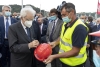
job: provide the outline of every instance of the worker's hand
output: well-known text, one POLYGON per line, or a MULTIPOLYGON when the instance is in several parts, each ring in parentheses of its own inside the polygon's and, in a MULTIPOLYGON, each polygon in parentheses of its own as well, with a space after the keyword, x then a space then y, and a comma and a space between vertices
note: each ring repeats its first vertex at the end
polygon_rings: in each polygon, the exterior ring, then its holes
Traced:
POLYGON ((50 55, 47 59, 43 61, 45 64, 51 63, 55 58, 54 55, 50 55))
POLYGON ((48 42, 48 44, 50 44, 53 49, 56 45, 55 42, 48 42))
POLYGON ((37 40, 36 40, 32 41, 32 42, 28 44, 29 48, 35 48, 39 45, 39 41, 37 40))

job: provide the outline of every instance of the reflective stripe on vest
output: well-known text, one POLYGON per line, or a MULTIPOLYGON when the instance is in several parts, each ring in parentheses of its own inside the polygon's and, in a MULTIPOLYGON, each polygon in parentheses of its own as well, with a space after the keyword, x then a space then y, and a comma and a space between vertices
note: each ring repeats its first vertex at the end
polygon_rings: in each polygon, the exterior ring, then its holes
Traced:
MULTIPOLYGON (((60 37, 61 39, 60 38, 60 43, 59 47, 60 47, 59 53, 67 52, 68 51, 72 50, 73 46, 72 41, 72 36, 74 31, 77 26, 81 24, 82 25, 87 29, 87 33, 88 32, 88 28, 79 18, 73 25, 72 27, 68 27, 66 31, 65 30, 65 34, 63 34, 65 29, 65 25, 66 23, 63 24, 60 37)), ((74 66, 76 66, 82 64, 86 61, 87 58, 86 47, 88 40, 88 34, 87 37, 86 37, 83 45, 84 45, 80 50, 79 54, 75 56, 68 57, 64 58, 60 58, 60 61, 65 64, 73 67, 74 66)))
MULTIPOLYGON (((84 57, 84 54, 81 54, 73 57, 80 58, 84 57)), ((64 53, 62 52, 66 52, 64 50, 60 49, 59 52, 64 53)))
MULTIPOLYGON (((63 45, 68 46, 71 48, 72 48, 72 45, 69 44, 65 42, 60 38, 60 41, 63 45)), ((79 58, 85 57, 84 56, 84 54, 81 54, 74 57, 79 58)), ((64 50, 60 49, 59 52, 64 53, 62 52, 66 52, 64 50)), ((88 44, 85 42, 84 46, 86 46, 88 44)))
MULTIPOLYGON (((72 47, 73 46, 65 42, 60 38, 60 42, 66 46, 69 46, 71 49, 72 47)), ((85 46, 88 44, 85 42, 84 45, 85 46)))

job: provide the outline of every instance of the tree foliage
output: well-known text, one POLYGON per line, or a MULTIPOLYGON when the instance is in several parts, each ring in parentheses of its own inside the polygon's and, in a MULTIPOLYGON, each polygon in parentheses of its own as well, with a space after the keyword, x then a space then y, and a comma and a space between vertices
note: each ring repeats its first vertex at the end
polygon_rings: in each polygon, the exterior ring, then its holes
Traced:
MULTIPOLYGON (((13 4, 15 5, 10 5, 12 9, 11 13, 12 11, 12 13, 15 12, 19 13, 22 7, 21 5, 13 4)), ((37 13, 40 12, 40 9, 32 5, 28 5, 29 6, 31 6, 37 13)), ((2 6, 4 5, 0 5, 0 12, 2 12, 2 6)), ((43 10, 41 10, 41 11, 44 15, 44 12, 47 12, 43 10)), ((23 5, 23 7, 27 6, 27 5, 23 5)))

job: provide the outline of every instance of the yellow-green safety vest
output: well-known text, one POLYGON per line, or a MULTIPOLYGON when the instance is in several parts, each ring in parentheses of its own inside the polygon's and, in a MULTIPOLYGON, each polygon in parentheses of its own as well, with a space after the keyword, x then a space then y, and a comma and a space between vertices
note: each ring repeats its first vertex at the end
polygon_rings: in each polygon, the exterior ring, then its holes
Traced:
MULTIPOLYGON (((60 37, 60 48, 59 53, 61 53, 66 52, 71 50, 73 46, 72 43, 72 35, 75 28, 80 24, 82 24, 85 28, 86 26, 86 28, 88 32, 88 28, 79 18, 73 25, 72 27, 68 27, 68 28, 65 32, 65 34, 64 32, 65 28, 65 25, 66 23, 63 24, 60 37), (64 35, 62 34, 64 33, 64 35)), ((81 49, 78 55, 73 57, 65 58, 60 58, 60 61, 64 63, 65 64, 72 66, 76 66, 81 64, 85 62, 87 58, 86 49, 87 42, 88 40, 88 35, 85 39, 84 45, 81 49)))

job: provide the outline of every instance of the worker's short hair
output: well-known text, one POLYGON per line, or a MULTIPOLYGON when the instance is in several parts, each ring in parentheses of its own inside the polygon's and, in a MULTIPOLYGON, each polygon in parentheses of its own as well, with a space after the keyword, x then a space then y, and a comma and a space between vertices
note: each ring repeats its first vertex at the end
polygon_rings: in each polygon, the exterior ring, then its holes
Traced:
POLYGON ((63 8, 65 8, 67 12, 71 12, 69 11, 74 10, 75 15, 76 14, 75 5, 72 3, 67 3, 63 5, 61 9, 61 12, 63 8))

